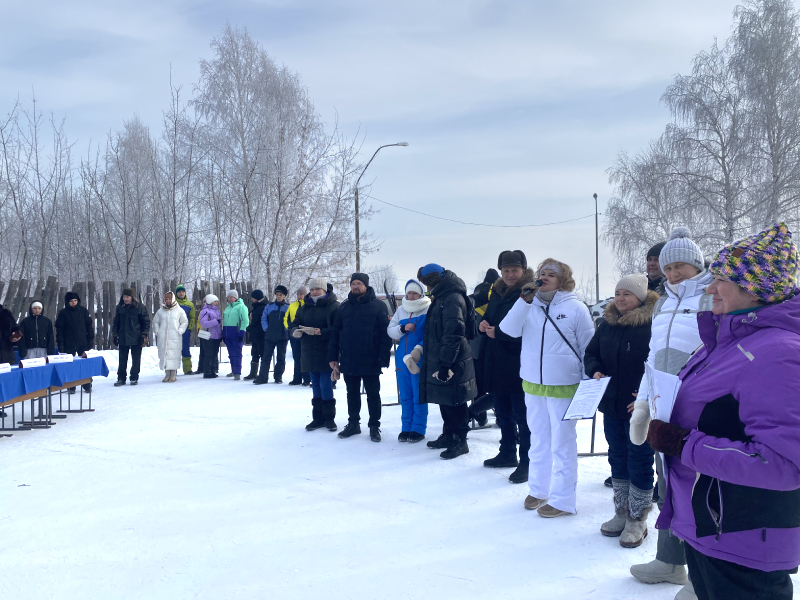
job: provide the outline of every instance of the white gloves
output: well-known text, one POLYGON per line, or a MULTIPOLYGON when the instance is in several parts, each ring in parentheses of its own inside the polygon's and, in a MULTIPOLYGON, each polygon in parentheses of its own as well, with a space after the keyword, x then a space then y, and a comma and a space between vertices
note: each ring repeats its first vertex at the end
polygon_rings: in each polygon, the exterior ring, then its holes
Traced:
POLYGON ((646 440, 651 419, 648 400, 635 400, 634 407, 630 422, 630 439, 636 445, 642 445, 646 440))
POLYGON ((298 339, 302 337, 303 333, 303 331, 301 331, 299 327, 292 332, 292 337, 296 338, 298 339))
POLYGON ((422 346, 417 345, 412 351, 403 358, 403 361, 406 366, 411 374, 418 374, 420 370, 417 364, 420 361, 422 353, 422 346))

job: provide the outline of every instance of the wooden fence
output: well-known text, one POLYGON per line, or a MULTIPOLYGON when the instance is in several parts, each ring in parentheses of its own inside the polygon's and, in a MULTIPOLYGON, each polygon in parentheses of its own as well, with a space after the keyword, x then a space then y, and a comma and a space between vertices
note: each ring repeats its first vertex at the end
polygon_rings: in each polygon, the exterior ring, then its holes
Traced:
MULTIPOLYGON (((38 301, 43 304, 43 314, 55 322, 58 311, 64 307, 64 298, 67 291, 76 292, 80 298, 82 305, 86 306, 95 326, 95 347, 99 349, 109 349, 113 347, 111 334, 116 308, 121 299, 121 290, 130 287, 136 292, 138 301, 146 307, 151 318, 161 305, 163 294, 167 291, 174 291, 179 283, 174 279, 168 282, 156 280, 149 284, 139 281, 127 283, 103 282, 99 288, 94 281, 72 283, 70 287, 60 284, 53 275, 44 280, 35 281, 26 279, 5 281, 0 280, 0 304, 9 309, 17 323, 28 314, 31 302, 38 301)), ((218 297, 221 311, 227 306, 226 293, 228 289, 236 289, 246 306, 250 309, 250 293, 254 288, 252 282, 233 282, 226 285, 216 281, 202 280, 184 283, 188 296, 195 306, 197 319, 203 304, 203 300, 207 294, 212 293, 218 297)), ((197 345, 197 328, 192 329, 191 344, 197 345)))

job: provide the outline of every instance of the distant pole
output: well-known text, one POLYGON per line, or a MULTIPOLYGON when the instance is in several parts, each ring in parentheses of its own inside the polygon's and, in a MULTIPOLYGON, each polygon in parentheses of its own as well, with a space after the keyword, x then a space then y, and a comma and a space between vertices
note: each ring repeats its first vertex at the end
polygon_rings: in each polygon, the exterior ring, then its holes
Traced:
POLYGON ((382 148, 394 146, 406 147, 410 144, 406 142, 398 142, 400 143, 389 144, 381 146, 377 149, 360 174, 355 184, 354 192, 355 206, 355 226, 356 248, 356 272, 360 272, 361 268, 360 245, 359 200, 358 186, 361 179, 369 166, 382 148))
POLYGON ((593 197, 595 201, 595 219, 596 263, 596 287, 597 303, 601 302, 600 301, 599 268, 599 236, 598 213, 598 196, 594 192, 593 197))

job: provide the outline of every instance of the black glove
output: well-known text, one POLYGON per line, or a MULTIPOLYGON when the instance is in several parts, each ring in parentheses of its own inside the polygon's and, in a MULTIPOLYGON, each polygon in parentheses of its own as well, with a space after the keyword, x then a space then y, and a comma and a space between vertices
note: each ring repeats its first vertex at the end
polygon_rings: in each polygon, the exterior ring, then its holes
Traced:
POLYGON ((444 383, 448 381, 452 378, 454 373, 451 367, 447 366, 440 366, 438 370, 433 373, 432 377, 437 380, 444 383))

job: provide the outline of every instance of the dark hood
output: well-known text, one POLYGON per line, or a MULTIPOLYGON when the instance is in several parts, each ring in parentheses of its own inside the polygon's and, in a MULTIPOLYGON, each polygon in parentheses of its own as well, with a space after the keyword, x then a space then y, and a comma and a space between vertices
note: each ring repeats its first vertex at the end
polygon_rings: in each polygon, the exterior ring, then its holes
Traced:
POLYGON ((73 292, 67 292, 65 295, 64 304, 65 308, 71 308, 68 303, 73 299, 77 299, 78 303, 76 307, 81 305, 81 300, 77 293, 73 292))
POLYGON ((433 298, 442 297, 452 293, 458 293, 466 295, 466 287, 464 283, 456 274, 449 270, 445 270, 445 273, 440 282, 431 291, 430 296, 433 298))
POLYGON ((493 284, 500 276, 497 270, 493 268, 488 269, 484 278, 483 283, 493 284))

